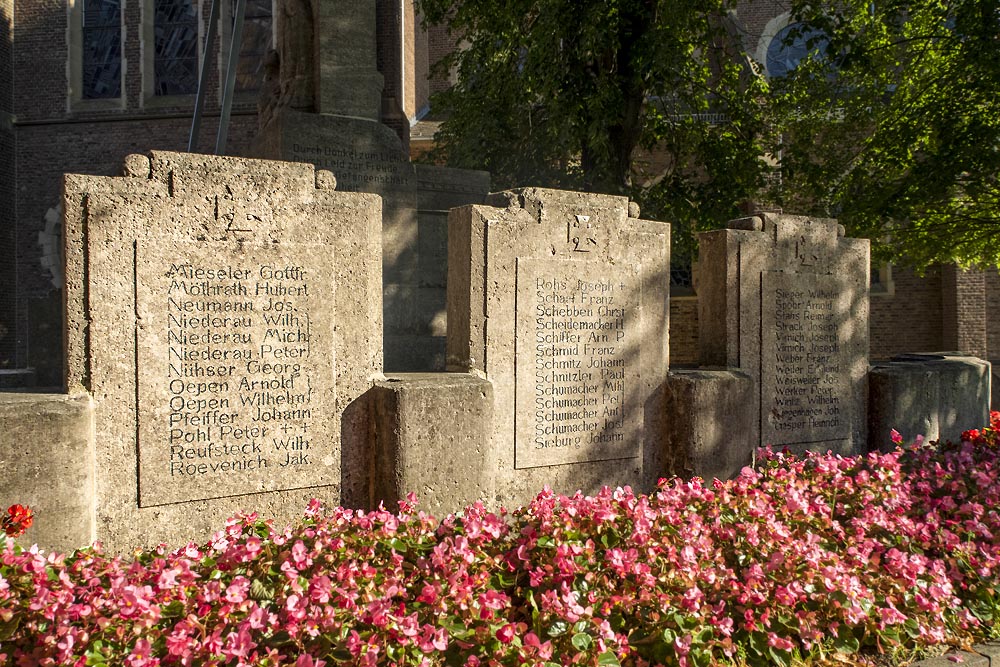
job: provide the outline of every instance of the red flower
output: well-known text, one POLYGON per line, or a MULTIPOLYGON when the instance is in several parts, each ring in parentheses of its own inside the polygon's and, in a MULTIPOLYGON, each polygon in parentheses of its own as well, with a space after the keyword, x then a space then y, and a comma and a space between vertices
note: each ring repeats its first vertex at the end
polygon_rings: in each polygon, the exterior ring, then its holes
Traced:
POLYGON ((977 429, 971 429, 964 431, 961 435, 961 440, 963 441, 974 442, 980 438, 980 431, 977 429))
POLYGON ((6 535, 12 537, 17 537, 23 534, 33 524, 33 515, 30 508, 18 504, 14 504, 9 507, 7 511, 7 515, 0 518, 0 526, 6 535))

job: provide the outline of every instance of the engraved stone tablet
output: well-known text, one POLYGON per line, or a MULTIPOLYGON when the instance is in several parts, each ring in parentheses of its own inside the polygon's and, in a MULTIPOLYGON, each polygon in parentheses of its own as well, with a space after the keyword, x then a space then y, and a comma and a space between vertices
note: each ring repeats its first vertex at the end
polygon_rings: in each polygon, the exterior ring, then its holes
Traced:
POLYGON ((140 243, 136 249, 138 337, 137 353, 139 488, 140 505, 145 506, 322 485, 340 462, 334 434, 327 432, 335 402, 332 337, 334 290, 329 248, 293 244, 259 247, 185 243, 151 246, 140 243))
POLYGON ((635 354, 639 303, 636 269, 595 262, 526 259, 517 259, 515 399, 515 468, 524 468, 635 457, 641 452, 641 409, 626 404, 638 390, 640 375, 638 359, 635 354))
POLYGON ((851 436, 851 424, 846 418, 851 389, 850 348, 846 327, 849 320, 850 292, 833 288, 828 276, 764 271, 762 278, 761 374, 762 440, 779 447, 787 444, 808 445, 837 440, 848 440, 851 436))

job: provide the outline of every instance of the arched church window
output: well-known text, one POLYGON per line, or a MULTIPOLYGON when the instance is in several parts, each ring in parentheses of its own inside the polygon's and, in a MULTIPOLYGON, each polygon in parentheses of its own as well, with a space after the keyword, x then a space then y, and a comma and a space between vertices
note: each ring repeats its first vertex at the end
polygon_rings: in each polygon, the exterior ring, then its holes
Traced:
POLYGON ((801 23, 794 23, 786 26, 775 35, 767 47, 766 60, 765 66, 770 77, 780 77, 785 76, 797 67, 802 60, 811 57, 824 57, 829 44, 829 38, 824 32, 801 23))

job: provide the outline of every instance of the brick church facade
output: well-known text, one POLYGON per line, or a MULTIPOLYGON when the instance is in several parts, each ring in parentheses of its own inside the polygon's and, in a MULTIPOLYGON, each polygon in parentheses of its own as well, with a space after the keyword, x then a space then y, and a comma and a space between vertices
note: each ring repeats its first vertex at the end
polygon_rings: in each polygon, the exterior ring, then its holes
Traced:
MULTIPOLYGON (((61 178, 65 172, 116 175, 125 155, 156 149, 187 150, 210 1, 203 0, 79 0, 0 0, 0 254, 0 285, 0 370, 11 374, 6 383, 52 387, 61 384, 62 292, 59 215, 61 178)), ((988 308, 1000 300, 1000 273, 965 272, 945 265, 921 277, 899 269, 877 271, 871 302, 871 358, 884 359, 903 352, 954 350, 1000 360, 1000 318, 988 318, 988 308)), ((428 137, 421 121, 431 95, 449 82, 429 77, 430 66, 451 46, 443 27, 424 32, 411 0, 359 0, 377 3, 379 69, 384 76, 383 121, 408 139, 412 128, 411 153, 428 137)), ((273 8, 271 0, 248 0, 226 153, 243 155, 258 131, 258 100, 273 39, 273 8)), ((775 1, 743 1, 734 15, 748 53, 766 65, 770 45, 789 21, 775 1)), ((697 363, 697 296, 678 292, 671 302, 671 362, 676 365, 697 363)), ((196 151, 212 152, 220 115, 220 87, 230 35, 223 27, 209 58, 204 119, 196 151)), ((220 26, 229 25, 235 1, 222 1, 220 26)))

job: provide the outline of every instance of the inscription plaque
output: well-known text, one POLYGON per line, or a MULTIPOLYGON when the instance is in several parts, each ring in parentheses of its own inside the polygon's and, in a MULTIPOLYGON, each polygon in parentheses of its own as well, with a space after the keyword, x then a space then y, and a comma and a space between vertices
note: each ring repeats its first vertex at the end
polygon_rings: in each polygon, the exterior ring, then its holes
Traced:
POLYGON ((270 248, 186 243, 165 246, 136 245, 139 499, 146 506, 329 484, 329 471, 339 466, 334 410, 332 311, 334 284, 328 247, 286 244, 270 248))
POLYGON ((515 346, 515 468, 523 468, 637 457, 641 450, 642 405, 631 405, 630 398, 639 394, 638 287, 637 268, 589 261, 517 259, 515 346))
POLYGON ((397 151, 372 149, 366 150, 321 143, 317 141, 312 143, 292 143, 290 157, 294 161, 313 163, 317 168, 329 170, 336 174, 339 189, 354 191, 368 191, 373 189, 406 187, 412 178, 405 170, 411 169, 411 165, 403 160, 397 151))
POLYGON ((830 276, 774 272, 764 272, 762 276, 761 378, 762 442, 778 446, 793 444, 805 445, 851 438, 851 359, 846 326, 850 292, 830 286, 830 276))

